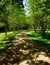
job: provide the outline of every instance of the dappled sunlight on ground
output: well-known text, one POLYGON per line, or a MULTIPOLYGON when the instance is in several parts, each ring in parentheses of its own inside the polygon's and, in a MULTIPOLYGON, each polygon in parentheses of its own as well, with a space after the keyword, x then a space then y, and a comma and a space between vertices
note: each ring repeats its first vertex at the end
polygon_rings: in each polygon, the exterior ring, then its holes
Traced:
POLYGON ((7 47, 5 51, 2 55, 1 57, 0 55, 0 65, 50 65, 50 53, 48 49, 43 46, 38 45, 40 44, 35 43, 35 41, 28 37, 28 35, 24 32, 21 33, 16 35, 16 36, 10 45, 8 46, 7 47))
POLYGON ((24 62, 19 63, 19 65, 29 65, 27 62, 27 60, 22 61, 24 62))

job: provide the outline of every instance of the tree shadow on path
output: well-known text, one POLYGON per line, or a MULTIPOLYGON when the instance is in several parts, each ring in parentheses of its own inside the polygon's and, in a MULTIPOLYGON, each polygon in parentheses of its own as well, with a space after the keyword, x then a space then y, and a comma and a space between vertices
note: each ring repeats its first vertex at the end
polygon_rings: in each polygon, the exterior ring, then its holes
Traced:
POLYGON ((21 64, 26 65, 50 65, 50 59, 49 56, 50 58, 50 54, 49 50, 42 45, 42 46, 36 43, 35 42, 35 41, 29 38, 26 33, 21 33, 17 35, 16 36, 12 42, 6 49, 0 58, 0 65, 23 65, 21 64), (46 59, 47 59, 47 60, 46 61, 46 59))

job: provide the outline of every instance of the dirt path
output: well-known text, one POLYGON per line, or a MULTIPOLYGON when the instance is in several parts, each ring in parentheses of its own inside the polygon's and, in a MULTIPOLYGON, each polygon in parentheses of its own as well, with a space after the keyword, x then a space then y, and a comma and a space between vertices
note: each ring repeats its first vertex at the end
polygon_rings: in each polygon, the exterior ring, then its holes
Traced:
POLYGON ((22 33, 16 35, 16 36, 12 42, 7 48, 3 54, 0 58, 0 65, 50 65, 50 51, 49 53, 48 49, 44 48, 44 46, 40 46, 39 44, 35 43, 35 41, 34 41, 30 38, 28 36, 26 32, 22 32, 22 33))

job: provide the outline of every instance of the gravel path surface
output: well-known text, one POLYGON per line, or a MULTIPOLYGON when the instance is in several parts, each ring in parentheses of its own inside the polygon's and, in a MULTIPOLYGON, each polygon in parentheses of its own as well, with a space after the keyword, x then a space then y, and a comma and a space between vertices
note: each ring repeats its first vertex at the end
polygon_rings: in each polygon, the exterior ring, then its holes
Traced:
POLYGON ((22 32, 22 33, 16 35, 14 39, 13 41, 12 39, 12 42, 7 48, 3 54, 0 58, 0 65, 50 65, 50 52, 47 50, 49 49, 47 49, 43 46, 38 45, 40 44, 35 43, 35 41, 34 41, 30 38, 28 36, 26 32, 22 32))

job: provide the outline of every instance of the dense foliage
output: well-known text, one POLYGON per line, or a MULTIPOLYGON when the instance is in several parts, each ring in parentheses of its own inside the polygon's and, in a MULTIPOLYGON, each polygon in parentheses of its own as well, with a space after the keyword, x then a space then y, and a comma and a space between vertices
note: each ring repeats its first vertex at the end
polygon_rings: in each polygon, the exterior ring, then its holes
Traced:
POLYGON ((35 31, 37 30, 35 29, 39 27, 41 30, 42 36, 45 37, 45 31, 49 28, 50 20, 50 0, 28 0, 28 4, 30 11, 29 9, 30 13, 30 17, 32 18, 33 24, 35 31))
POLYGON ((27 2, 25 4, 27 4, 24 6, 24 4, 23 4, 23 0, 2 0, 0 1, 0 31, 4 31, 6 34, 7 35, 7 32, 8 30, 13 30, 15 34, 15 30, 21 30, 21 29, 33 29, 33 27, 35 32, 36 32, 37 29, 40 29, 41 30, 41 35, 44 37, 47 35, 45 33, 46 30, 50 29, 50 0, 27 0, 27 2), (24 7, 26 7, 26 10, 24 10, 25 8, 24 7), (27 14, 25 14, 26 12, 27 14), (28 8, 28 9, 27 8, 28 8), (28 11, 27 10, 28 10, 28 11), (27 13, 28 12, 28 13, 27 13))
POLYGON ((23 24, 21 24, 24 19, 25 19, 25 15, 23 7, 24 7, 23 2, 23 0, 16 0, 18 1, 14 0, 1 0, 0 3, 0 29, 3 29, 6 33, 7 36, 7 32, 8 28, 10 30, 12 30, 13 28, 14 32, 16 28, 17 29, 21 28, 21 25, 23 24), (19 23, 20 23, 20 24, 19 25, 19 23))

